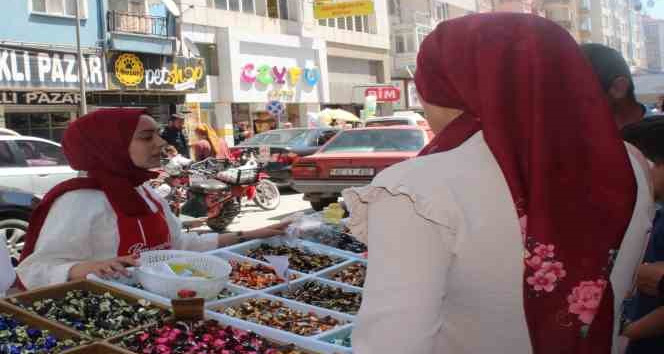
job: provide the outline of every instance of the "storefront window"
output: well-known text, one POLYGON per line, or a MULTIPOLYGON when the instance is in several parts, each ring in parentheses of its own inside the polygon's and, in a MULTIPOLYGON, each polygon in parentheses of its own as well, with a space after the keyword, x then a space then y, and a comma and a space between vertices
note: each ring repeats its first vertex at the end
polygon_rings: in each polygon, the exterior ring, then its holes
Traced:
POLYGON ((339 29, 345 29, 346 27, 345 18, 338 18, 337 21, 337 25, 339 29))
POLYGON ((58 142, 60 142, 70 120, 71 112, 58 112, 56 113, 6 113, 6 120, 7 128, 14 130, 23 135, 38 137, 58 142))
POLYGON ((279 10, 280 18, 284 20, 288 20, 289 19, 288 0, 279 0, 279 10))
POLYGON ((254 0, 242 0, 242 8, 243 12, 248 13, 254 13, 254 0))
POLYGON ((277 19, 278 17, 279 19, 279 12, 277 0, 269 0, 267 1, 268 13, 268 17, 277 19))
POLYGON ((229 9, 228 8, 228 0, 214 0, 215 6, 216 9, 225 10, 229 9))
POLYGON ((240 0, 230 0, 229 3, 229 9, 232 11, 240 11, 240 0))
POLYGON ((217 49, 216 45, 212 44, 204 43, 196 43, 196 46, 199 51, 205 62, 207 75, 215 76, 219 75, 219 70, 217 53, 217 49))
POLYGON ((355 30, 358 32, 362 32, 362 17, 360 16, 355 16, 355 30))

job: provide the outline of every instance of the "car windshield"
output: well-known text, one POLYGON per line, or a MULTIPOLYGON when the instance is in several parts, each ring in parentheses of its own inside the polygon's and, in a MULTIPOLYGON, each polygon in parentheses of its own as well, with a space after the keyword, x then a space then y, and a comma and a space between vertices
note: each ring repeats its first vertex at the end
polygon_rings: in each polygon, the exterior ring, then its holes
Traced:
POLYGON ((350 130, 342 132, 320 152, 325 153, 352 152, 399 152, 418 151, 424 146, 425 142, 424 134, 421 130, 407 129, 379 129, 377 130, 350 130))
POLYGON ((286 130, 281 130, 271 131, 259 134, 247 140, 239 145, 245 146, 250 145, 278 145, 284 146, 291 145, 290 141, 301 136, 307 137, 308 129, 288 129, 286 130))

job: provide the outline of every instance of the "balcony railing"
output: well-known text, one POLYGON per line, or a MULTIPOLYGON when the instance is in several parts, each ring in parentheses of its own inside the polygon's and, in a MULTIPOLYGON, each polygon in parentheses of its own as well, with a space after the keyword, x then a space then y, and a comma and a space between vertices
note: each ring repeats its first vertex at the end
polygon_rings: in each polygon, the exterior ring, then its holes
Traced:
POLYGON ((116 11, 109 11, 107 14, 107 18, 108 30, 111 32, 117 32, 137 34, 167 37, 172 36, 171 30, 168 19, 167 17, 161 17, 116 11))

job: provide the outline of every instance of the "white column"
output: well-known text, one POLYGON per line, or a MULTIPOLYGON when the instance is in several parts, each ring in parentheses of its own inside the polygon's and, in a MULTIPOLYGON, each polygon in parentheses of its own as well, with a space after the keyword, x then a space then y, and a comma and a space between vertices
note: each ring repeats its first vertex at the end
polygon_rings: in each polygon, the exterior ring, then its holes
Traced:
POLYGON ((307 113, 313 112, 311 113, 319 112, 320 110, 320 104, 300 104, 299 107, 299 120, 300 118, 298 125, 300 127, 307 127, 308 125, 307 113))
POLYGON ((214 122, 211 122, 217 129, 220 134, 226 141, 229 146, 234 146, 234 144, 232 114, 231 103, 215 103, 215 113, 214 122))

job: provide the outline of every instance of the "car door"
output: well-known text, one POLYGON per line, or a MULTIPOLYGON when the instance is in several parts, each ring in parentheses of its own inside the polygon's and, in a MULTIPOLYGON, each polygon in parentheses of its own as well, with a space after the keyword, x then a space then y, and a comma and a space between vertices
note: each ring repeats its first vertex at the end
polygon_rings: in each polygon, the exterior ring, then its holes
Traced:
POLYGON ((15 142, 25 161, 25 167, 32 181, 32 192, 38 195, 43 195, 60 182, 75 177, 77 173, 69 167, 61 148, 58 144, 43 141, 33 140, 16 140, 15 142))
POLYGON ((4 140, 0 140, 0 186, 12 187, 27 191, 32 191, 33 187, 32 182, 25 167, 25 163, 13 144, 13 141, 4 140))

